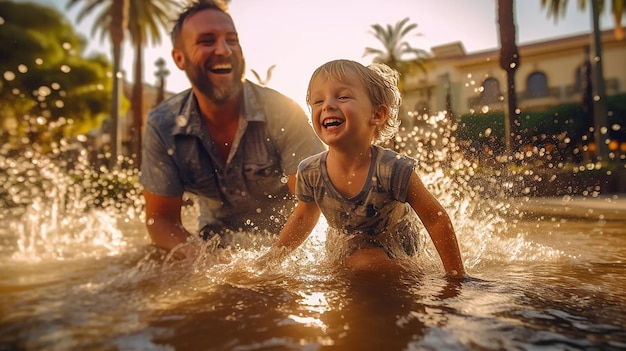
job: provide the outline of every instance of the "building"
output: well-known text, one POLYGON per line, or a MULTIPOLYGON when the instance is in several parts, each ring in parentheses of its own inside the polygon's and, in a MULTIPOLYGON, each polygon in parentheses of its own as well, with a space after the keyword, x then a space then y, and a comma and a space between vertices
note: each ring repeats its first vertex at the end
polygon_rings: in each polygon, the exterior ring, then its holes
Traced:
MULTIPOLYGON (((405 78, 404 110, 432 114, 446 110, 447 104, 451 104, 452 110, 457 115, 489 110, 505 110, 506 72, 499 67, 499 49, 470 53, 466 53, 461 41, 431 48, 433 59, 426 68, 427 73, 417 72, 405 78)), ((520 110, 539 109, 564 103, 582 101, 583 79, 584 67, 592 44, 591 33, 539 42, 518 44, 520 63, 515 76, 517 103, 520 110)), ((607 97, 626 92, 626 40, 619 41, 614 38, 613 29, 601 32, 603 59, 603 67, 607 97)))

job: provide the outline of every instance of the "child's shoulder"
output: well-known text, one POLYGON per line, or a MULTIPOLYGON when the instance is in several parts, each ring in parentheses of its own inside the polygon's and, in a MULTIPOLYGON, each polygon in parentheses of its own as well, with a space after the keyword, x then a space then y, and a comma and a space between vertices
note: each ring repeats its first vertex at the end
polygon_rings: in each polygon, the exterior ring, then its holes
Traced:
POLYGON ((326 150, 312 155, 304 159, 300 162, 299 167, 302 170, 306 170, 304 169, 319 167, 322 162, 325 158, 328 151, 326 150))
POLYGON ((379 161, 384 164, 405 163, 413 165, 417 163, 417 160, 409 156, 390 149, 379 146, 374 146, 377 150, 377 157, 379 161))

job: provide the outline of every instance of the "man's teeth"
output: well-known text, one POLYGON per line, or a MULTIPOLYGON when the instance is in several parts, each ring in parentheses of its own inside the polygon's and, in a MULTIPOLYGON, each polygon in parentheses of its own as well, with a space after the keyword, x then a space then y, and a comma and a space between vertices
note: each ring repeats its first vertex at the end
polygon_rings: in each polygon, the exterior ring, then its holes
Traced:
POLYGON ((215 65, 210 68, 211 72, 216 73, 228 73, 232 71, 232 65, 228 64, 217 64, 219 65, 215 65))

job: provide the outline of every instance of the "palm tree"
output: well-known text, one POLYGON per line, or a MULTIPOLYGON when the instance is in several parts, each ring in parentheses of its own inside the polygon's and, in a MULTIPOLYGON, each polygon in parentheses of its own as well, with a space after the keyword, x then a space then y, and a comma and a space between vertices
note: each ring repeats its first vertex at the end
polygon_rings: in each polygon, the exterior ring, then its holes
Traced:
POLYGON ((425 73, 426 71, 424 64, 430 57, 429 53, 424 50, 413 47, 403 39, 412 31, 417 28, 417 24, 413 23, 407 25, 409 18, 407 17, 398 22, 393 26, 389 24, 385 26, 378 24, 370 25, 373 30, 372 34, 383 44, 384 49, 380 49, 368 47, 365 48, 364 56, 371 55, 376 55, 373 61, 384 63, 400 72, 400 90, 403 91, 404 86, 403 73, 406 73, 416 67, 420 69, 425 73))
POLYGON ((112 164, 115 164, 120 148, 119 125, 119 114, 120 77, 121 47, 124 40, 125 31, 128 30, 135 49, 134 78, 133 92, 131 100, 131 108, 134 120, 132 129, 134 145, 132 147, 132 151, 136 158, 138 167, 140 162, 141 130, 143 119, 143 49, 147 40, 151 39, 154 44, 159 44, 161 39, 161 28, 170 26, 170 15, 175 13, 181 6, 177 0, 68 0, 67 6, 68 10, 78 3, 85 4, 78 14, 77 21, 81 21, 99 7, 105 8, 97 17, 92 28, 92 35, 101 32, 101 40, 109 35, 112 43, 114 74, 113 104, 111 114, 112 123, 111 142, 112 164))
POLYGON ((513 0, 498 0, 498 22, 500 41, 500 53, 499 62, 502 69, 506 71, 507 77, 507 105, 505 125, 505 142, 507 154, 510 154, 512 141, 514 141, 517 135, 517 101, 515 85, 515 73, 520 64, 520 58, 517 44, 513 0))
MULTIPOLYGON (((611 10, 614 20, 615 25, 614 32, 615 38, 618 40, 624 40, 624 28, 622 25, 622 17, 626 11, 626 4, 624 0, 611 0, 611 10)), ((556 23, 559 16, 564 16, 567 8, 567 0, 541 0, 541 4, 543 8, 547 7, 547 13, 549 17, 553 17, 556 23)), ((587 7, 587 0, 579 0, 578 3, 579 10, 585 11, 587 7)), ((600 12, 604 11, 605 5, 605 0, 591 0, 596 1, 600 12)))
POLYGON ((139 167, 141 163, 142 130, 144 121, 143 84, 143 49, 148 40, 151 40, 153 45, 158 45, 161 41, 161 28, 168 28, 171 23, 171 15, 176 13, 180 9, 180 5, 179 1, 173 0, 131 0, 129 10, 129 16, 128 27, 131 41, 135 50, 134 73, 134 81, 131 100, 131 108, 133 119, 131 130, 132 139, 131 152, 135 160, 135 166, 139 167))
POLYGON ((84 6, 78 14, 77 21, 80 22, 96 8, 100 6, 107 6, 97 17, 92 28, 92 36, 100 31, 102 40, 108 34, 112 43, 113 63, 113 92, 111 112, 111 128, 110 133, 111 157, 109 161, 109 167, 112 168, 117 164, 117 158, 120 147, 119 129, 120 85, 121 50, 128 19, 128 14, 129 0, 69 0, 66 6, 68 10, 78 3, 84 3, 84 6))
MULTIPOLYGON (((605 89, 602 61, 602 44, 600 36, 599 21, 600 15, 605 5, 604 0, 591 0, 590 3, 593 28, 592 33, 592 39, 594 51, 592 54, 595 59, 591 60, 592 64, 592 82, 593 96, 599 97, 593 99, 594 141, 597 148, 597 156, 599 160, 608 159, 608 147, 606 143, 606 135, 601 133, 601 130, 607 126, 607 119, 605 89)), ((615 27, 614 34, 617 40, 623 40, 624 36, 621 24, 621 17, 626 10, 624 7, 624 0, 612 0, 612 11, 615 22, 615 27)), ((566 10, 567 0, 550 0, 548 4, 548 0, 541 0, 542 7, 548 6, 548 15, 553 16, 556 22, 558 14, 564 15, 566 10)), ((579 0, 579 9, 584 10, 587 4, 586 0, 579 0)))

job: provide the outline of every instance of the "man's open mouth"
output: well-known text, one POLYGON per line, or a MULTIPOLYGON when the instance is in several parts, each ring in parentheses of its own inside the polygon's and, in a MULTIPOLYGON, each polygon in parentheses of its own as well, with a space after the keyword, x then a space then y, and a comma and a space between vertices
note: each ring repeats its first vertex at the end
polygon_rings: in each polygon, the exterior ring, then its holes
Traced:
POLYGON ((210 67, 209 66, 209 71, 216 74, 226 74, 231 73, 233 68, 231 64, 217 64, 210 67))

